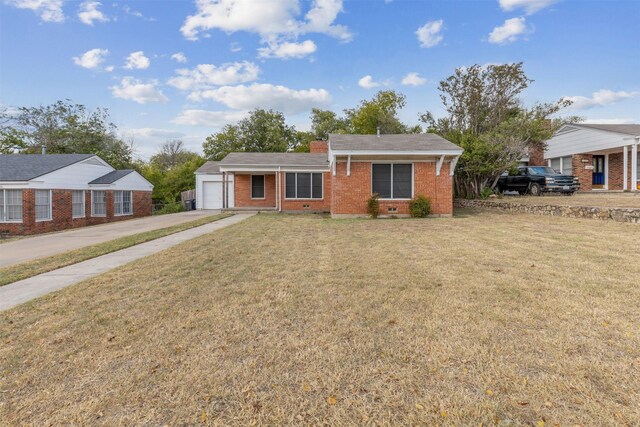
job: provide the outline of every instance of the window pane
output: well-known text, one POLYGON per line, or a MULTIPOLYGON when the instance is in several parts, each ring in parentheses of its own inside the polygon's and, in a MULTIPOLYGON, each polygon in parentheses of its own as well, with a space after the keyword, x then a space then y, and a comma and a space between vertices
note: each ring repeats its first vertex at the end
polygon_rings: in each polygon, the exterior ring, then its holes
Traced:
POLYGON ((122 191, 115 191, 114 194, 114 214, 118 215, 122 214, 122 191))
POLYGON ((297 173, 297 198, 311 198, 311 173, 297 173))
POLYGON ((567 175, 572 175, 572 158, 571 156, 567 156, 562 158, 563 165, 562 166, 562 174, 567 175))
POLYGON ((80 190, 80 191, 77 190, 72 192, 72 217, 84 217, 84 191, 80 190))
POLYGON ((92 215, 102 216, 106 215, 106 191, 92 191, 92 215))
POLYGON ((50 219, 50 190, 35 190, 35 214, 36 212, 35 220, 45 220, 50 219))
POLYGON ((291 199, 295 198, 295 173, 286 173, 285 176, 285 197, 287 198, 291 198, 291 199))
POLYGON ((412 164, 393 164, 393 192, 392 197, 396 199, 401 198, 411 198, 412 188, 412 179, 411 175, 412 169, 412 164))
POLYGON ((555 159, 551 159, 550 165, 554 170, 559 171, 561 170, 560 163, 560 158, 553 158, 555 159))
POLYGON ((264 198, 264 175, 253 175, 251 176, 252 192, 252 198, 264 198))
POLYGON ((380 198, 391 198, 391 164, 372 164, 372 192, 378 194, 380 198))
MULTIPOLYGON (((22 190, 5 190, 4 194, 6 199, 6 210, 4 215, 6 215, 5 220, 8 221, 22 221, 22 190)), ((2 204, 2 194, 0 191, 0 204, 2 204)), ((2 220, 3 216, 2 212, 0 212, 0 220, 2 220)))
POLYGON ((126 214, 131 214, 132 212, 132 192, 130 191, 125 191, 127 192, 123 192, 123 213, 126 214))
POLYGON ((313 173, 312 176, 312 198, 321 199, 323 195, 322 194, 323 177, 322 173, 313 173))

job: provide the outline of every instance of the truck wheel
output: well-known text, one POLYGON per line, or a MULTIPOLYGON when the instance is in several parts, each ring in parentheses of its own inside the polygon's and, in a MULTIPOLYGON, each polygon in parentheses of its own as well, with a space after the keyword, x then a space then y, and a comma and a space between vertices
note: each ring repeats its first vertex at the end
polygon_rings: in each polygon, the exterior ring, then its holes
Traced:
POLYGON ((536 183, 532 183, 530 186, 529 191, 532 196, 540 196, 541 194, 541 189, 540 185, 536 183))

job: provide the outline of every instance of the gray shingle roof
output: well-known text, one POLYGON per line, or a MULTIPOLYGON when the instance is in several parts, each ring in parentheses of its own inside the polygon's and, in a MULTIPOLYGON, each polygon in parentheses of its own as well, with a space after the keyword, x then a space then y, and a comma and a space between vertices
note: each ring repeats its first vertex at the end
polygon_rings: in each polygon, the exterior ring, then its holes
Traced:
POLYGON ((93 154, 49 154, 45 155, 27 154, 9 154, 5 155, 0 155, 0 181, 27 181, 68 166, 94 156, 93 154))
POLYGON ((636 136, 640 135, 640 124, 582 124, 571 124, 571 126, 576 126, 590 128, 612 132, 620 133, 625 134, 636 136))
POLYGON ((234 152, 227 155, 224 159, 219 162, 219 166, 228 166, 230 165, 239 166, 328 166, 328 157, 326 153, 262 153, 234 152))
POLYGON ((135 171, 131 169, 125 169, 123 170, 115 170, 108 173, 89 182, 89 185, 98 184, 111 184, 135 171))
POLYGON ((196 174, 220 173, 219 167, 219 163, 221 162, 213 161, 208 161, 195 171, 196 174))
POLYGON ((329 134, 329 143, 332 150, 366 150, 385 151, 389 152, 398 151, 430 151, 453 150, 461 150, 460 147, 437 135, 430 133, 424 134, 415 134, 369 135, 329 134))

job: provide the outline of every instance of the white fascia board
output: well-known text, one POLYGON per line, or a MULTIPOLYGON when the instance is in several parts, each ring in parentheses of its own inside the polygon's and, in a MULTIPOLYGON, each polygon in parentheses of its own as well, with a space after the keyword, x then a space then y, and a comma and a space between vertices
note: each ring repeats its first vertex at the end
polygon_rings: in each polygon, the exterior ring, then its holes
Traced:
POLYGON ((29 181, 0 181, 0 188, 12 188, 17 186, 20 187, 28 187, 30 183, 29 181))
POLYGON ((371 150, 336 150, 332 151, 332 155, 337 156, 367 156, 371 155, 382 156, 401 156, 405 155, 412 156, 437 156, 448 155, 455 156, 460 155, 464 152, 461 148, 456 150, 421 150, 407 151, 403 150, 393 151, 371 150))
POLYGON ((292 171, 300 172, 302 171, 325 172, 330 170, 328 165, 326 166, 291 165, 277 166, 253 165, 247 165, 237 166, 229 165, 220 167, 220 172, 265 172, 292 171))

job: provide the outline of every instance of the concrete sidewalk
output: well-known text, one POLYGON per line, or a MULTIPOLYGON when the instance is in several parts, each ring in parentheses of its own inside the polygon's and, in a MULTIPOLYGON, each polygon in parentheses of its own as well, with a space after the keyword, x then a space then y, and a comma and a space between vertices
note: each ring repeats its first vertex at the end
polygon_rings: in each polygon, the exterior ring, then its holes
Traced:
POLYGON ((240 222, 254 215, 256 213, 242 213, 201 226, 180 232, 82 262, 0 287, 0 311, 5 310, 27 301, 95 276, 138 259, 151 255, 197 237, 240 222))
POLYGON ((0 268, 92 245, 130 235, 177 225, 215 214, 220 211, 202 210, 132 219, 105 224, 91 226, 41 235, 26 237, 15 241, 0 243, 0 268))

